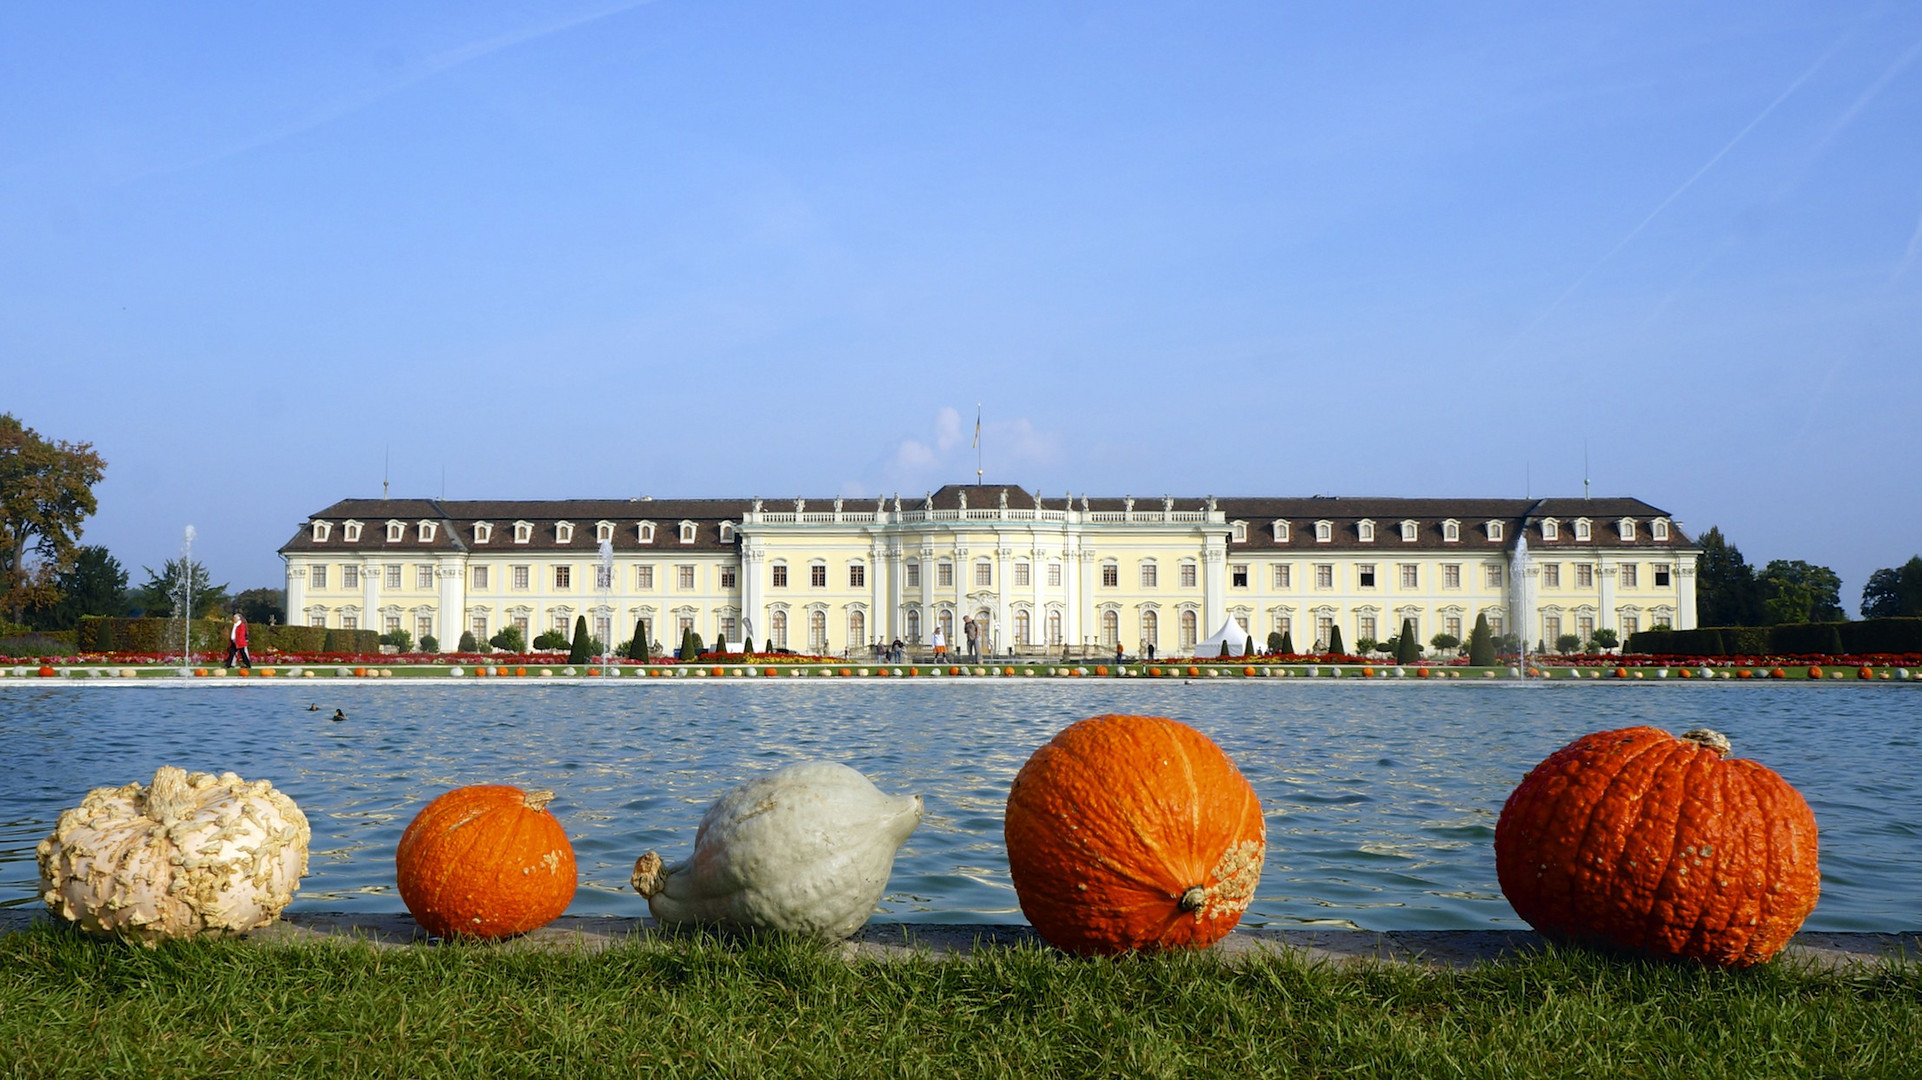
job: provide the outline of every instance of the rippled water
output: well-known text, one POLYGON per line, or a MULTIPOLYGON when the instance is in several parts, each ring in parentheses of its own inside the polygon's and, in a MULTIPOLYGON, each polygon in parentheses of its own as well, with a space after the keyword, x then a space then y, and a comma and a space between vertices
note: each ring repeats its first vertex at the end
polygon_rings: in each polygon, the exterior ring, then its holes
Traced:
POLYGON ((552 807, 573 838, 582 877, 572 914, 645 915, 645 904, 625 884, 635 856, 654 848, 672 860, 686 854, 703 809, 724 789, 755 773, 804 759, 840 760, 864 772, 885 791, 923 794, 928 817, 900 852, 880 918, 904 921, 1019 922, 1000 834, 1007 786, 1029 753, 1072 720, 1117 710, 1177 717, 1212 736, 1235 760, 1257 790, 1269 821, 1269 861, 1246 925, 1320 925, 1385 930, 1521 926, 1497 888, 1491 847, 1494 823, 1507 793, 1533 764, 1583 732, 1646 722, 1677 732, 1705 725, 1728 733, 1740 754, 1770 764, 1809 798, 1822 829, 1823 895, 1807 929, 1884 931, 1922 927, 1922 854, 1914 812, 1922 781, 1916 724, 1922 704, 1913 687, 1731 684, 1481 684, 1342 680, 843 682, 839 680, 641 681, 628 682, 492 683, 9 684, 0 690, 0 907, 35 903, 34 846, 90 787, 148 780, 161 763, 268 779, 298 802, 314 827, 311 863, 294 911, 404 911, 391 879, 398 835, 425 800, 461 783, 502 782, 557 791, 552 807))

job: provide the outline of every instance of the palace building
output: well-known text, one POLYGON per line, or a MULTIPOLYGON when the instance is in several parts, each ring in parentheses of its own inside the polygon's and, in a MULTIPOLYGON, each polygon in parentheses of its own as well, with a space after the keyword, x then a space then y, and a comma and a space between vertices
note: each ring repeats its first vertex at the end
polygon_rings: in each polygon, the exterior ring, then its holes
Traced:
POLYGON ((283 547, 290 622, 432 635, 448 650, 464 630, 482 641, 510 624, 530 638, 552 628, 571 634, 577 615, 609 646, 631 638, 636 626, 671 651, 690 627, 705 638, 819 654, 865 653, 875 641, 924 645, 938 626, 956 647, 964 620, 975 620, 993 652, 1112 654, 1117 643, 1133 654, 1152 642, 1159 655, 1180 655, 1233 619, 1258 638, 1286 630, 1303 652, 1340 626, 1345 643, 1391 637, 1408 618, 1423 644, 1442 632, 1465 639, 1478 615, 1534 645, 1572 634, 1695 626, 1696 547, 1666 512, 1633 498, 1449 499, 1314 497, 1055 498, 1005 485, 952 485, 918 499, 682 499, 475 501, 348 498, 314 514, 283 547))

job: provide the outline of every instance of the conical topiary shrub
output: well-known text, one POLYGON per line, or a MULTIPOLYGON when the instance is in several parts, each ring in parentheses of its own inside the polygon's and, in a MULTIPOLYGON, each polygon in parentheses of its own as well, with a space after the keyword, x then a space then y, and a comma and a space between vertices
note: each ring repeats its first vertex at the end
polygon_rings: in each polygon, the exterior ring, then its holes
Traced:
POLYGON ((690 661, 698 658, 700 650, 698 637, 690 626, 684 630, 683 638, 677 654, 678 658, 682 661, 690 661))
POLYGON ((1494 666, 1495 661, 1495 648, 1492 634, 1487 622, 1485 614, 1478 614, 1470 636, 1469 649, 1469 661, 1471 666, 1482 667, 1494 666))
POLYGON ((628 658, 644 663, 649 660, 650 650, 646 624, 644 620, 637 620, 633 638, 629 645, 628 658))
POLYGON ((1223 659, 1230 658, 1232 654, 1228 641, 1225 638, 1220 645, 1218 656, 1223 659))
POLYGON ((1408 664, 1418 660, 1422 652, 1416 638, 1412 619, 1404 618, 1397 640, 1395 654, 1397 664, 1408 664))
POLYGON ((1256 650, 1255 641, 1252 634, 1245 641, 1243 654, 1244 658, 1256 656, 1256 650))
POLYGON ((1280 636, 1280 643, 1277 649, 1278 654, 1286 656, 1297 655, 1293 644, 1291 631, 1284 631, 1280 636))
POLYGON ((567 661, 571 665, 580 665, 586 663, 592 655, 587 623, 584 616, 577 616, 567 661))
POLYGON ((1329 654, 1341 655, 1346 653, 1341 631, 1339 625, 1333 625, 1331 629, 1328 645, 1329 654))

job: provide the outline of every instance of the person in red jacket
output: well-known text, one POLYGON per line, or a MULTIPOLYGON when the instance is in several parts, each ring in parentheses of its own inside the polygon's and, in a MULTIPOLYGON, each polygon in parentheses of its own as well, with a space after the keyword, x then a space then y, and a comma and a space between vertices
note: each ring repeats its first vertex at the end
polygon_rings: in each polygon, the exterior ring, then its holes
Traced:
POLYGON ((240 659, 244 668, 251 669, 251 657, 248 650, 247 633, 247 625, 241 614, 237 613, 233 616, 233 623, 230 629, 230 644, 225 664, 226 668, 232 668, 236 657, 240 659))

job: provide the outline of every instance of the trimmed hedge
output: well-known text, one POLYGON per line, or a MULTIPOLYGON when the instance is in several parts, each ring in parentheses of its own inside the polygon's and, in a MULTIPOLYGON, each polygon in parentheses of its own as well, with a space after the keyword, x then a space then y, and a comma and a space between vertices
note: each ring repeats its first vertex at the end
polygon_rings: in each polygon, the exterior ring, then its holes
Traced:
MULTIPOLYGON (((179 620, 168 618, 130 617, 83 617, 74 632, 76 644, 80 652, 128 652, 163 654, 179 650, 179 620)), ((303 626, 263 625, 248 623, 250 651, 258 653, 269 650, 304 653, 371 654, 379 651, 378 632, 371 630, 342 630, 303 626)), ((194 651, 224 650, 230 623, 225 619, 198 619, 191 622, 194 651)))
POLYGON ((1891 617, 1856 621, 1782 624, 1768 627, 1708 627, 1691 630, 1649 630, 1630 635, 1625 652, 1645 654, 1721 656, 1873 654, 1922 653, 1922 617, 1891 617))

